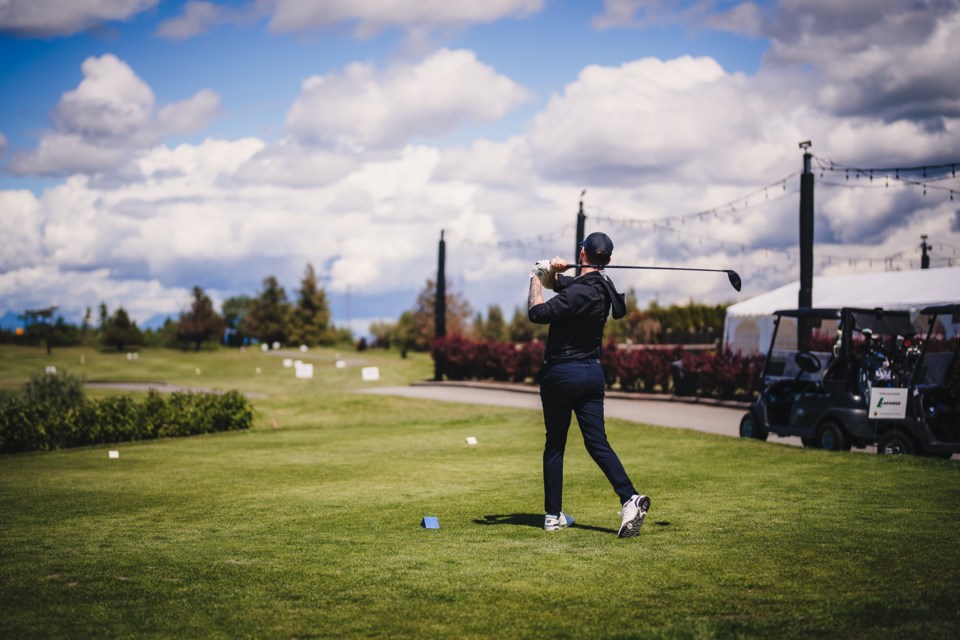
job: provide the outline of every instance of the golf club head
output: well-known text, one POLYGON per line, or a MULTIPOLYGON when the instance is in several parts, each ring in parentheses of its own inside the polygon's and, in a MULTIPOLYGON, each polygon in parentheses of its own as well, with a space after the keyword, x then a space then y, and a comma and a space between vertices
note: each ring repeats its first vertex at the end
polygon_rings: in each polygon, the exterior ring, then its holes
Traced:
POLYGON ((736 291, 740 292, 741 290, 742 282, 740 277, 735 271, 731 270, 725 270, 728 276, 730 282, 736 291))

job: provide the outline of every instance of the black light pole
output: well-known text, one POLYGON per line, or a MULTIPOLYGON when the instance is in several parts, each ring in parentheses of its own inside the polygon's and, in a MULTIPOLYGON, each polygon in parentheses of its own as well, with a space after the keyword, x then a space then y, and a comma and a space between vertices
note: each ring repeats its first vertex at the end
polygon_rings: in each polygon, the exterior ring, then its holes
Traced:
MULTIPOLYGON (((798 306, 802 308, 812 307, 813 271, 814 213, 814 176, 811 169, 812 154, 808 151, 812 144, 809 140, 799 143, 799 147, 804 150, 803 161, 803 171, 801 175, 799 217, 800 286, 798 300, 798 306)), ((798 321, 798 350, 809 350, 810 340, 810 332, 804 318, 800 317, 798 321)))
MULTIPOLYGON (((579 205, 579 210, 577 218, 577 223, 576 244, 573 263, 579 263, 580 249, 584 239, 585 231, 585 220, 586 218, 583 207, 583 198, 586 191, 582 190, 579 205)), ((581 271, 580 267, 577 267, 576 271, 576 275, 579 276, 581 271)))
POLYGON ((921 269, 930 269, 930 257, 928 252, 932 247, 927 242, 928 235, 921 235, 922 242, 921 245, 922 254, 921 259, 921 269))
MULTIPOLYGON (((442 338, 446 336, 445 309, 445 248, 444 233, 441 229, 438 252, 438 263, 435 306, 435 338, 442 338)), ((438 381, 442 379, 442 371, 439 363, 435 358, 435 368, 434 379, 438 381)))

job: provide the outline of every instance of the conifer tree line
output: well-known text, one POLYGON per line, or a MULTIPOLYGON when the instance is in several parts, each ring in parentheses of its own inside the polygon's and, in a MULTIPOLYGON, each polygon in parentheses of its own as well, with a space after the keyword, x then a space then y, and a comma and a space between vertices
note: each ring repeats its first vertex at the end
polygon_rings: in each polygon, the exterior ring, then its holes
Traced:
POLYGON ((27 310, 20 316, 25 325, 23 332, 2 331, 0 337, 7 341, 20 341, 45 344, 48 351, 54 346, 96 344, 121 351, 140 346, 158 346, 200 349, 206 344, 224 343, 233 346, 240 346, 254 342, 289 345, 326 346, 352 342, 352 335, 348 329, 340 329, 333 325, 325 291, 320 285, 314 267, 308 263, 292 301, 275 276, 266 277, 259 292, 253 296, 240 295, 225 299, 219 311, 201 286, 194 286, 189 307, 181 311, 177 319, 168 318, 158 330, 141 330, 123 307, 119 306, 111 314, 105 302, 99 305, 97 322, 93 323, 91 308, 87 309, 80 327, 66 323, 62 317, 55 315, 56 307, 38 310, 27 310))
MULTIPOLYGON (((640 308, 636 292, 632 289, 626 295, 627 315, 624 319, 607 323, 605 339, 613 339, 620 343, 647 344, 715 344, 722 334, 727 304, 708 305, 691 302, 685 305, 660 306, 655 300, 645 309, 640 308)), ((486 314, 474 312, 465 298, 448 287, 446 291, 446 322, 448 335, 459 336, 478 341, 523 343, 535 340, 546 340, 549 326, 530 323, 525 307, 515 306, 509 323, 500 305, 489 305, 486 314)), ((436 283, 429 279, 419 295, 413 308, 402 313, 398 321, 373 323, 369 331, 374 339, 373 346, 398 347, 403 351, 428 351, 435 334, 436 283)))
MULTIPOLYGON (((261 289, 254 296, 240 295, 225 299, 219 311, 201 286, 193 287, 191 303, 175 318, 168 318, 158 330, 141 330, 121 305, 111 313, 105 303, 100 303, 95 324, 89 307, 80 326, 70 325, 55 314, 56 307, 25 311, 21 318, 25 324, 25 336, 0 330, 0 341, 39 343, 48 347, 95 343, 122 351, 137 346, 160 346, 199 350, 206 344, 222 343, 233 347, 256 343, 317 346, 348 345, 354 343, 351 331, 334 326, 326 295, 313 266, 308 263, 292 299, 274 275, 264 278, 261 289)), ((715 343, 722 333, 726 305, 706 305, 693 303, 663 307, 654 302, 641 311, 635 291, 629 290, 626 298, 628 313, 624 319, 607 324, 607 338, 622 343, 655 344, 715 343)), ((479 341, 522 343, 546 339, 548 326, 530 323, 525 307, 515 306, 509 322, 500 305, 490 305, 485 313, 475 312, 461 293, 446 289, 447 334, 479 341)), ((403 312, 397 320, 371 323, 372 346, 362 338, 356 347, 398 348, 401 352, 428 351, 435 334, 436 282, 428 279, 411 309, 403 312)))

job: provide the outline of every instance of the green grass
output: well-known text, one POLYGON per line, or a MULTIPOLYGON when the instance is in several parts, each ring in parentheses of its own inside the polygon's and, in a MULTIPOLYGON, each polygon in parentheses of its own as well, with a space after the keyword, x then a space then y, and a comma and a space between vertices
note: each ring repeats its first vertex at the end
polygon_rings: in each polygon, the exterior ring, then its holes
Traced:
MULTIPOLYGON (((360 363, 335 370, 333 352, 320 352, 316 380, 296 380, 277 356, 253 352, 180 353, 148 350, 133 364, 120 355, 87 351, 61 350, 52 362, 90 379, 155 380, 256 392, 257 423, 253 431, 0 458, 0 637, 274 638, 575 637, 956 638, 960 631, 960 466, 956 461, 831 453, 609 420, 609 436, 634 481, 654 502, 639 539, 619 540, 616 497, 575 436, 568 446, 564 505, 580 526, 560 532, 542 532, 542 422, 537 412, 357 394, 360 363), (438 516, 441 530, 425 530, 418 525, 424 515, 438 516), (106 448, 120 449, 120 460, 108 460, 106 448)), ((381 367, 385 385, 430 377, 430 361, 421 356, 402 361, 396 354, 341 354, 381 367)), ((0 386, 12 389, 49 361, 40 351, 0 347, 0 386)))

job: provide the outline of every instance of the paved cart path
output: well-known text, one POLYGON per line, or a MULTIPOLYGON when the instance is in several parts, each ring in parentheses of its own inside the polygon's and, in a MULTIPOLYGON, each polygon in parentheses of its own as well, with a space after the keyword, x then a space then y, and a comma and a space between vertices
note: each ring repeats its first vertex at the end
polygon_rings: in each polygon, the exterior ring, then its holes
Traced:
MULTIPOLYGON (((739 437, 739 422, 745 412, 746 405, 742 403, 711 403, 679 400, 669 396, 652 399, 637 395, 612 392, 605 398, 605 415, 633 422, 676 428, 686 428, 710 433, 739 437)), ((527 386, 478 383, 422 383, 406 387, 378 387, 367 389, 362 392, 434 400, 524 408, 540 411, 541 407, 537 387, 527 386)), ((781 438, 772 435, 769 442, 774 442, 801 446, 800 439, 795 437, 781 438)))

